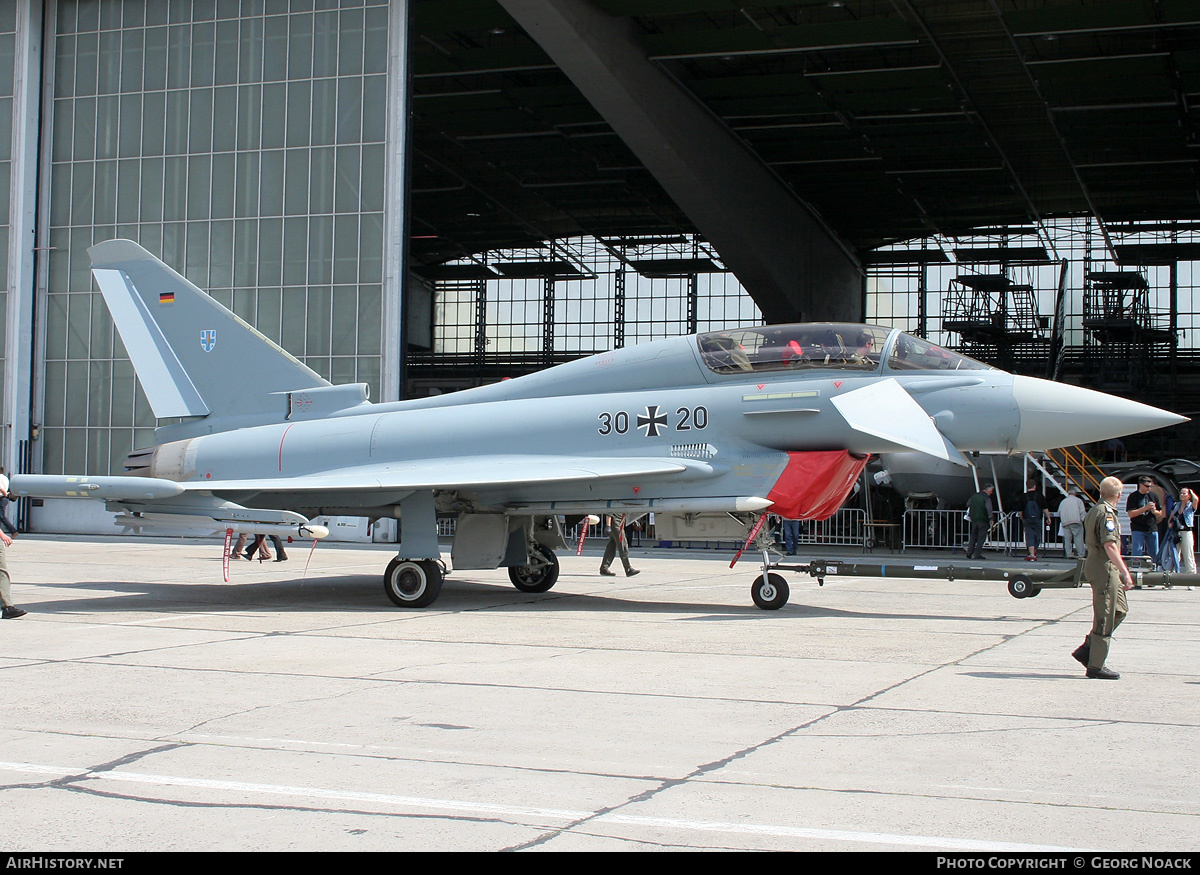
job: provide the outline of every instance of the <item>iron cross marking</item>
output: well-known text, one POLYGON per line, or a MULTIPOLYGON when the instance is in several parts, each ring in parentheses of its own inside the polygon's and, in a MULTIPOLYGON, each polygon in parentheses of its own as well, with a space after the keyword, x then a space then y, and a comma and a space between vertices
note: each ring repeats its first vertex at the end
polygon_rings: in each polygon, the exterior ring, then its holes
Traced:
POLYGON ((646 429, 645 437, 658 437, 660 427, 665 429, 667 426, 667 417, 665 413, 659 413, 659 409, 657 405, 649 405, 646 409, 646 414, 637 416, 637 427, 640 429, 646 429))

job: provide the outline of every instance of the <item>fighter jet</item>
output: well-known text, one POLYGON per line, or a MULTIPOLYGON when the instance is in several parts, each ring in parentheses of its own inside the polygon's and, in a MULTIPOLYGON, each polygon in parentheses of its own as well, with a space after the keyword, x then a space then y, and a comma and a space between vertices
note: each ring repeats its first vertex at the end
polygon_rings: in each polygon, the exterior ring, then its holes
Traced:
MULTIPOLYGON (((444 576, 436 524, 438 514, 458 516, 451 556, 453 570, 506 568, 519 591, 542 592, 554 586, 560 569, 554 550, 565 548, 560 519, 570 515, 719 512, 753 517, 769 510, 790 518, 826 519, 841 505, 871 454, 915 450, 964 465, 969 451, 1016 453, 1101 440, 1186 421, 1173 413, 1077 387, 1006 373, 892 328, 851 324, 770 325, 676 337, 599 354, 517 379, 437 397, 372 404, 365 383, 334 386, 131 240, 110 240, 89 249, 93 272, 156 417, 182 419, 156 429, 156 445, 130 453, 122 476, 18 475, 11 486, 19 496, 99 498, 128 526, 200 518, 215 528, 319 537, 327 533, 310 522, 319 514, 399 519, 398 553, 383 572, 385 593, 398 607, 421 608, 437 600, 444 576)), ((759 606, 772 607, 770 593, 753 592, 759 606)))

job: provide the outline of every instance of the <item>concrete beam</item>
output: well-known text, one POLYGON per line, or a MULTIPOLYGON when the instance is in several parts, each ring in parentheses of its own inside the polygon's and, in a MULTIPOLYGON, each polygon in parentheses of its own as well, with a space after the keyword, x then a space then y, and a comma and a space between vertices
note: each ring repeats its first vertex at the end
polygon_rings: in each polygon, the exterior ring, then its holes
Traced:
POLYGON ((498 0, 527 33, 537 41, 643 163, 714 248, 758 304, 768 322, 808 320, 859 320, 862 316, 862 270, 852 252, 736 135, 664 70, 646 58, 630 20, 611 17, 584 0, 498 0))
POLYGON ((38 186, 38 137, 42 106, 42 37, 43 3, 30 0, 17 4, 12 114, 8 250, 8 281, 3 355, 4 365, 2 398, 0 402, 0 464, 9 475, 26 471, 24 447, 32 440, 32 424, 37 421, 32 415, 35 347, 34 319, 37 282, 36 242, 38 186))

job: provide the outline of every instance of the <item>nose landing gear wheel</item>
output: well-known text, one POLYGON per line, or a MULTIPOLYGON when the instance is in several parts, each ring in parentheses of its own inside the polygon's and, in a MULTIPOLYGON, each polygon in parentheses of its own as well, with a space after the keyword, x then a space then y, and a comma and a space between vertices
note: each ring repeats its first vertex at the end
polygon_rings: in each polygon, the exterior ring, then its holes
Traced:
POLYGON ((787 603, 790 593, 788 585, 782 576, 775 574, 766 574, 765 578, 761 575, 753 582, 751 592, 754 603, 763 610, 777 610, 787 603))
POLYGON ((384 575, 384 589, 389 599, 398 607, 417 608, 426 607, 434 602, 440 594, 443 578, 440 564, 433 559, 417 560, 395 558, 389 564, 384 575))

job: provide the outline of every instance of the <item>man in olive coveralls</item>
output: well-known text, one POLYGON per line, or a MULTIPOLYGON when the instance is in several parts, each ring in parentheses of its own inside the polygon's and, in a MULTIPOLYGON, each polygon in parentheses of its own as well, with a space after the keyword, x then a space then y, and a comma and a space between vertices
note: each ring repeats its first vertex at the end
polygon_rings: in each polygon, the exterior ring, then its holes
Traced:
POLYGON ((1115 505, 1122 493, 1123 485, 1117 477, 1107 477, 1100 484, 1100 501, 1089 510, 1084 520, 1084 536, 1088 551, 1083 572, 1093 591, 1093 630, 1083 644, 1071 655, 1086 667, 1086 677, 1098 679, 1119 679, 1119 674, 1105 666, 1110 647, 1111 636, 1128 613, 1125 591, 1132 588, 1133 580, 1120 552, 1121 532, 1115 505))

